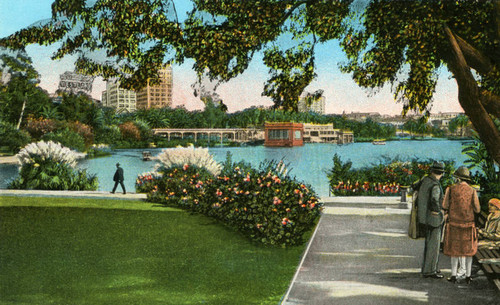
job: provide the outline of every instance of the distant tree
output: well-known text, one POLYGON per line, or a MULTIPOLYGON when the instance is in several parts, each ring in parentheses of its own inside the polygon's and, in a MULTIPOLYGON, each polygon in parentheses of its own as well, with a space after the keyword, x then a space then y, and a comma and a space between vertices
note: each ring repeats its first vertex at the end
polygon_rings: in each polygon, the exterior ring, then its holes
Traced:
POLYGON ((468 126, 470 121, 468 117, 464 115, 458 115, 449 122, 448 128, 450 132, 454 133, 458 130, 460 130, 460 136, 464 137, 466 128, 468 126))

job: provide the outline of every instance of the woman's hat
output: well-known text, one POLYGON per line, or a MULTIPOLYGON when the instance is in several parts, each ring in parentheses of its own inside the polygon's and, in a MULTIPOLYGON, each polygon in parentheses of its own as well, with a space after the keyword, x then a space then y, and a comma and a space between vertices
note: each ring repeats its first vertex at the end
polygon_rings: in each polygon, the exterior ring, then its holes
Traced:
POLYGON ((445 171, 445 166, 443 162, 435 162, 431 165, 430 170, 433 171, 434 171, 442 173, 445 171))
POLYGON ((500 210, 500 199, 494 198, 493 198, 489 200, 489 205, 492 206, 496 207, 496 209, 500 210))
POLYGON ((471 181, 470 175, 470 173, 467 167, 461 166, 455 171, 454 176, 463 180, 471 181))

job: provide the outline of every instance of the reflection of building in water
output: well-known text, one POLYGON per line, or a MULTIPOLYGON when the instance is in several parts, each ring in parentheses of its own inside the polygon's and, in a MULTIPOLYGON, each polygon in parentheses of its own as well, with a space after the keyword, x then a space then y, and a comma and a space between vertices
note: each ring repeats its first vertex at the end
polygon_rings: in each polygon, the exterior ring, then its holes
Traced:
POLYGON ((314 112, 320 114, 325 114, 325 106, 326 102, 325 101, 325 97, 321 96, 318 100, 312 101, 311 105, 307 105, 307 101, 305 96, 301 96, 298 102, 298 111, 301 112, 314 112))
POLYGON ((90 76, 82 75, 74 72, 67 71, 60 75, 60 80, 59 84, 58 91, 76 94, 80 94, 82 93, 90 96, 92 91, 92 87, 94 79, 94 77, 90 76))
POLYGON ((159 84, 151 85, 149 79, 146 87, 137 92, 137 104, 136 108, 141 109, 158 108, 171 106, 172 102, 172 85, 173 81, 172 74, 172 70, 171 66, 167 66, 159 71, 159 84))
POLYGON ((339 144, 352 143, 354 140, 353 133, 350 131, 342 130, 338 129, 334 129, 333 124, 304 124, 304 134, 303 138, 304 142, 321 143, 335 143, 339 144))
POLYGON ((119 82, 113 81, 108 81, 106 85, 106 90, 102 92, 102 107, 110 107, 116 109, 117 112, 132 112, 136 110, 136 92, 134 91, 124 89, 119 86, 119 82))

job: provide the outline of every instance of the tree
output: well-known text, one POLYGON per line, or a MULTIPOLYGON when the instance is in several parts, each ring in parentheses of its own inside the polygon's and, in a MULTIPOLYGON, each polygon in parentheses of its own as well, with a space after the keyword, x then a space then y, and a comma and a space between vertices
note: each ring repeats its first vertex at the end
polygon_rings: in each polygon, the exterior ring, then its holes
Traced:
POLYGON ((230 0, 193 0, 193 9, 184 22, 178 19, 174 1, 146 0, 137 1, 131 0, 115 1, 55 0, 52 6, 53 18, 47 24, 22 30, 0 41, 0 46, 19 48, 31 43, 49 44, 58 41, 64 42, 54 58, 60 58, 69 54, 80 54, 76 66, 79 71, 108 78, 117 76, 126 88, 139 88, 145 85, 147 78, 158 79, 157 72, 163 63, 182 62, 187 58, 195 59, 194 69, 200 77, 206 75, 213 80, 227 81, 245 71, 256 52, 264 52, 264 61, 270 70, 270 78, 263 93, 272 97, 276 107, 295 111, 298 95, 315 77, 315 46, 324 42, 339 39, 348 60, 342 67, 360 86, 375 89, 391 83, 397 101, 403 103, 403 111, 416 110, 428 114, 436 86, 438 73, 443 66, 451 72, 459 87, 459 102, 494 160, 500 163, 500 133, 492 119, 500 117, 500 59, 500 2, 493 0, 476 1, 422 0, 418 1, 370 0, 363 1, 317 0, 268 0, 252 1, 230 0), (104 49, 111 60, 99 62, 86 55, 104 49))
POLYGON ((448 126, 449 130, 453 133, 457 131, 457 129, 460 129, 460 134, 463 138, 465 134, 465 129, 469 124, 469 120, 467 116, 463 115, 458 115, 450 121, 448 126))

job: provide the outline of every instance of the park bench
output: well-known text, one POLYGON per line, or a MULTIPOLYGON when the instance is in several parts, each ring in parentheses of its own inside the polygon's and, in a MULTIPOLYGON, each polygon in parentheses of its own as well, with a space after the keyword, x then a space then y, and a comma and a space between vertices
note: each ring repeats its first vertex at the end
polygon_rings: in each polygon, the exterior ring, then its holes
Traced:
MULTIPOLYGON (((494 249, 478 249, 475 258, 482 268, 488 278, 493 281, 496 286, 500 291, 500 251, 499 247, 494 249)), ((477 216, 477 227, 484 228, 488 214, 483 211, 477 216)))

